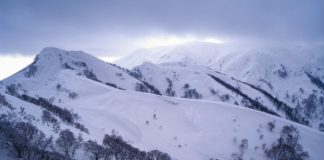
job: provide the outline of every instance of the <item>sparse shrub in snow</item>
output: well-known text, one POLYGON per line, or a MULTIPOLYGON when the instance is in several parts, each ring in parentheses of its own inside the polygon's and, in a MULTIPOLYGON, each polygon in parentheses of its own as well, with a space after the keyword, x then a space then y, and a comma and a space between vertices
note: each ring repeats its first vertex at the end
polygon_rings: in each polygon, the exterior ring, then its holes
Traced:
POLYGON ((7 107, 11 109, 13 109, 12 105, 7 101, 5 96, 0 93, 0 107, 2 105, 7 107))
POLYGON ((273 87, 270 82, 265 79, 259 79, 260 82, 265 82, 263 83, 267 84, 268 88, 269 87, 272 91, 273 87))
POLYGON ((265 150, 266 148, 266 143, 263 143, 262 145, 262 149, 265 150))
POLYGON ((35 76, 36 72, 37 72, 38 68, 35 63, 35 62, 30 65, 29 66, 27 69, 27 70, 24 74, 25 76, 29 78, 30 77, 35 76))
POLYGON ((53 117, 51 113, 46 110, 43 110, 41 120, 42 118, 42 122, 43 124, 46 123, 47 125, 51 125, 53 129, 54 132, 57 133, 60 131, 60 125, 58 121, 55 117, 53 117))
POLYGON ((312 73, 305 72, 305 73, 314 85, 315 85, 321 89, 324 90, 324 82, 321 81, 320 77, 316 77, 312 75, 310 74, 312 73))
POLYGON ((83 139, 80 133, 78 137, 74 137, 76 136, 69 130, 67 129, 60 132, 59 137, 56 141, 56 145, 64 152, 65 156, 69 159, 73 159, 73 158, 75 154, 76 150, 82 147, 83 139))
POLYGON ((169 96, 173 97, 176 96, 175 91, 173 89, 173 84, 172 80, 171 80, 168 78, 166 78, 166 80, 168 84, 168 88, 166 90, 166 95, 169 96))
POLYGON ((56 88, 59 92, 62 88, 62 85, 58 83, 56 86, 56 88))
POLYGON ((127 73, 131 76, 140 81, 142 83, 136 83, 135 90, 137 91, 151 93, 158 95, 162 95, 160 91, 152 85, 144 80, 143 79, 142 73, 138 69, 134 69, 133 71, 126 70, 127 73))
POLYGON ((275 121, 270 121, 272 122, 268 122, 267 125, 270 132, 272 132, 275 128, 275 121))
POLYGON ((139 80, 140 80, 144 77, 143 76, 140 70, 135 68, 136 69, 131 70, 133 71, 126 70, 129 74, 130 75, 135 78, 139 80))
POLYGON ((85 133, 89 134, 89 131, 84 125, 77 122, 75 122, 74 126, 81 131, 85 132, 85 133))
POLYGON ((285 66, 281 64, 280 67, 276 72, 277 74, 278 72, 279 77, 284 78, 286 78, 288 74, 285 66))
POLYGON ((116 73, 116 76, 121 77, 124 75, 121 73, 116 73))
POLYGON ((45 123, 50 124, 52 120, 54 117, 52 117, 51 113, 45 110, 43 110, 42 115, 41 119, 42 117, 42 122, 45 123))
POLYGON ((225 94, 225 95, 220 96, 221 101, 228 101, 230 99, 230 95, 229 94, 225 94))
POLYGON ((123 88, 118 87, 116 84, 107 82, 105 84, 111 87, 112 87, 123 90, 123 88))
POLYGON ((73 64, 78 67, 88 68, 86 67, 88 67, 86 63, 81 61, 73 61, 73 64))
POLYGON ((269 149, 265 149, 265 152, 268 157, 274 160, 305 160, 309 158, 309 157, 308 153, 303 150, 303 148, 299 142, 299 133, 296 127, 295 127, 291 125, 289 126, 284 126, 281 132, 281 135, 277 142, 271 145, 273 146, 269 149))
POLYGON ((18 113, 20 116, 25 116, 26 115, 25 108, 21 107, 20 106, 18 113))
POLYGON ((219 93, 217 92, 212 88, 210 88, 210 91, 212 95, 217 95, 219 93))
POLYGON ((47 100, 51 103, 53 103, 55 101, 55 97, 51 97, 47 100))
POLYGON ((195 90, 197 89, 189 89, 185 91, 184 94, 183 98, 188 98, 193 99, 191 98, 196 99, 201 99, 202 97, 202 95, 195 90))
POLYGON ((31 123, 33 121, 37 119, 32 115, 28 114, 25 112, 25 108, 21 107, 20 106, 18 113, 20 117, 18 118, 22 119, 26 120, 26 121, 31 123))
POLYGON ((237 137, 233 137, 233 143, 237 143, 237 137))
POLYGON ((308 118, 312 118, 316 112, 315 112, 317 109, 318 102, 317 95, 313 93, 311 94, 307 97, 308 98, 302 100, 302 104, 304 105, 303 110, 304 108, 304 113, 308 118))
POLYGON ((144 92, 148 92, 146 87, 142 84, 140 83, 136 83, 135 90, 137 91, 144 92))
POLYGON ((233 160, 243 160, 243 157, 245 153, 248 148, 248 140, 246 139, 242 139, 240 144, 239 147, 239 152, 237 153, 233 153, 232 156, 233 160))
POLYGON ((190 89, 190 86, 187 82, 183 87, 184 91, 185 89, 184 94, 182 97, 182 98, 197 99, 201 99, 202 97, 203 96, 199 93, 198 93, 196 89, 190 89))
POLYGON ((74 99, 78 97, 78 94, 74 92, 70 92, 69 94, 69 98, 74 99))
POLYGON ((162 95, 159 90, 152 85, 145 81, 141 81, 145 87, 146 87, 149 92, 157 95, 162 95))
MULTIPOLYGON (((56 89, 59 91, 63 91, 67 93, 68 93, 69 98, 74 99, 78 97, 78 94, 66 88, 63 88, 61 84, 58 83, 56 86, 56 89)), ((51 101, 51 99, 49 99, 51 103, 52 102, 55 100, 51 101)), ((54 96, 53 98, 55 99, 54 96)))
POLYGON ((7 86, 6 87, 6 93, 14 96, 17 95, 18 95, 18 91, 19 87, 15 84, 11 84, 7 86))
POLYGON ((242 156, 242 158, 245 152, 248 148, 248 140, 246 139, 242 139, 241 142, 240 147, 239 145, 240 155, 242 156))
MULTIPOLYGON (((86 63, 81 61, 73 61, 73 64, 78 67, 83 68, 83 75, 84 75, 88 78, 95 81, 100 82, 101 82, 96 76, 93 72, 93 70, 89 69, 86 63)), ((78 75, 82 75, 82 73, 78 73, 78 75)))
POLYGON ((153 114, 153 118, 156 120, 157 119, 157 115, 155 114, 153 114))
POLYGON ((73 70, 75 69, 71 67, 68 63, 64 63, 63 66, 64 69, 68 69, 73 70))
POLYGON ((319 126, 319 130, 322 132, 324 132, 324 124, 322 123, 320 123, 319 126))
POLYGON ((191 86, 187 83, 184 83, 186 84, 182 87, 185 89, 189 89, 190 87, 191 86))
POLYGON ((96 76, 93 72, 92 70, 86 69, 84 71, 83 69, 83 74, 88 78, 92 80, 100 82, 96 76))
POLYGON ((299 88, 299 91, 303 94, 304 93, 304 89, 303 88, 299 88))

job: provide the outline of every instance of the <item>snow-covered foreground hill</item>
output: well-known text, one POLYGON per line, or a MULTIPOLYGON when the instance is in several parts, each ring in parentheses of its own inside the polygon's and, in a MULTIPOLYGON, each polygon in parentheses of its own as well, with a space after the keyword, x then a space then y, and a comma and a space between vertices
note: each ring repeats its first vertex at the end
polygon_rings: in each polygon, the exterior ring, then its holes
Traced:
MULTIPOLYGON (((264 149, 270 149, 272 144, 279 138, 283 126, 290 125, 297 127, 299 134, 299 143, 303 146, 303 150, 308 152, 311 160, 321 160, 323 156, 322 150, 324 146, 324 134, 311 128, 265 113, 228 103, 205 100, 192 100, 151 94, 133 91, 133 87, 127 88, 128 85, 143 82, 127 74, 124 80, 112 81, 127 90, 118 89, 104 83, 109 81, 112 76, 104 76, 110 71, 104 70, 94 70, 99 68, 89 67, 96 76, 97 80, 84 75, 84 71, 79 69, 76 65, 72 66, 72 62, 82 59, 82 62, 90 58, 79 58, 87 55, 83 53, 68 53, 74 56, 63 56, 62 61, 71 67, 62 67, 59 62, 51 64, 59 53, 48 52, 43 52, 35 64, 37 69, 31 72, 29 67, 1 82, 0 87, 0 92, 15 109, 12 110, 2 104, 0 105, 1 113, 15 112, 21 118, 20 107, 25 108, 26 115, 32 115, 36 118, 31 122, 48 136, 52 135, 57 139, 58 133, 53 132, 52 128, 41 122, 43 108, 28 101, 6 92, 6 86, 16 83, 18 95, 26 94, 31 97, 42 97, 50 100, 54 105, 67 108, 80 116, 76 121, 84 126, 89 130, 89 134, 82 132, 73 125, 69 125, 57 117, 61 123, 61 129, 71 129, 75 134, 82 133, 85 140, 91 139, 101 142, 104 134, 114 132, 121 136, 132 145, 146 151, 156 149, 169 154, 173 159, 184 160, 227 159, 232 159, 241 154, 240 147, 244 141, 244 159, 268 159, 264 153, 264 149), (269 129, 269 121, 275 125, 274 130, 269 129), (51 57, 51 61, 46 61, 45 57, 51 57), (68 61, 65 57, 73 58, 68 61), (119 83, 120 81, 124 82, 128 84, 119 83), (25 73, 34 73, 30 75, 25 73)), ((87 155, 81 151, 77 153, 76 159, 87 159, 87 155)), ((87 66, 94 66, 98 63, 85 62, 87 66)), ((107 65, 102 62, 102 67, 107 65)), ((23 117, 21 121, 27 121, 23 117)), ((6 152, 2 151, 2 155, 6 152)))

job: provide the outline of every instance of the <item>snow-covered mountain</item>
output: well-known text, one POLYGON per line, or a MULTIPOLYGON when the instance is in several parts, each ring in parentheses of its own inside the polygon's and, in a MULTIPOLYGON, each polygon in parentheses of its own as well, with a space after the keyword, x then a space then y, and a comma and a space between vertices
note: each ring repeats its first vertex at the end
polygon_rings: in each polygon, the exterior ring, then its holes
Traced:
POLYGON ((181 62, 201 64, 207 65, 213 62, 213 59, 219 55, 225 49, 223 45, 213 43, 203 42, 190 42, 183 44, 170 46, 166 46, 153 48, 145 48, 139 49, 125 57, 117 60, 116 59, 115 63, 121 66, 128 68, 132 68, 145 62, 151 62, 156 64, 172 62, 181 62))
POLYGON ((92 80, 111 86, 116 88, 123 89, 135 90, 142 89, 146 91, 151 93, 155 93, 154 89, 148 84, 137 79, 130 75, 128 71, 120 67, 103 61, 99 59, 81 51, 66 51, 61 49, 48 47, 43 49, 36 57, 34 62, 30 65, 21 71, 10 77, 4 80, 4 82, 9 83, 14 83, 18 82, 22 79, 27 79, 25 78, 36 80, 48 80, 49 76, 55 79, 62 71, 68 72, 71 74, 75 74, 79 76, 86 77, 92 80))
MULTIPOLYGON (((250 85, 207 67, 191 63, 177 62, 158 65, 150 63, 145 63, 130 71, 102 61, 83 52, 67 51, 54 48, 45 48, 37 57, 34 63, 0 83, 0 113, 11 120, 29 122, 45 133, 46 137, 53 136, 55 140, 60 136, 59 132, 65 129, 70 129, 75 135, 82 133, 84 140, 95 140, 100 143, 104 135, 112 132, 122 137, 126 142, 143 151, 158 150, 169 154, 173 159, 184 160, 225 159, 272 159, 267 156, 278 143, 277 139, 287 140, 287 135, 296 138, 302 147, 298 146, 298 152, 304 151, 308 153, 309 159, 321 160, 323 156, 322 149, 324 145, 324 134, 315 129, 287 120, 286 113, 278 109, 266 94, 250 85), (59 122, 59 128, 42 122, 44 115, 44 110, 51 112, 53 117, 59 122), (65 115, 69 113, 73 113, 71 117, 65 115), (227 102, 220 102, 222 99, 227 102)), ((79 159, 88 159, 89 155, 80 148, 74 158, 79 159)), ((55 144, 49 151, 63 152, 55 144)), ((11 158, 5 157, 7 150, 3 148, 0 153, 0 157, 11 158)), ((309 88, 305 88, 303 92, 308 92, 309 88)), ((1 123, 4 116, 0 116, 1 123)))
MULTIPOLYGON (((247 49, 248 47, 240 47, 233 45, 223 45, 208 43, 190 43, 176 46, 139 50, 127 57, 116 62, 124 66, 132 66, 139 65, 133 70, 142 73, 142 79, 153 85, 166 95, 170 95, 167 91, 173 88, 171 96, 184 97, 184 85, 188 84, 200 94, 194 98, 213 100, 223 100, 236 104, 245 105, 246 101, 231 89, 212 80, 209 74, 216 76, 225 82, 240 90, 245 94, 282 116, 294 121, 304 119, 310 122, 308 125, 324 131, 324 85, 323 81, 324 75, 324 46, 314 46, 310 47, 300 46, 278 47, 261 47, 253 49, 247 49), (289 113, 298 115, 292 117, 289 113)), ((301 122, 305 124, 309 122, 301 122)))

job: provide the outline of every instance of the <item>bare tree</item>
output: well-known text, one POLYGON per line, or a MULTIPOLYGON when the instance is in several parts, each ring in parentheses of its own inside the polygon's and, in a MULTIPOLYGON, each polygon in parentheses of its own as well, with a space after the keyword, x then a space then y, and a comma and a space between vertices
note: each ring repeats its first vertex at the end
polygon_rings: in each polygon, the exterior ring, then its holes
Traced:
POLYGON ((88 140, 84 145, 84 147, 85 151, 91 154, 90 158, 93 160, 98 160, 102 158, 105 158, 106 157, 106 153, 104 147, 97 143, 96 141, 88 140))
POLYGON ((83 139, 82 138, 82 137, 79 133, 79 136, 77 137, 74 136, 73 132, 72 132, 68 129, 61 131, 59 137, 56 141, 57 146, 62 149, 65 155, 68 159, 72 159, 73 158, 75 153, 77 149, 81 148, 83 139))

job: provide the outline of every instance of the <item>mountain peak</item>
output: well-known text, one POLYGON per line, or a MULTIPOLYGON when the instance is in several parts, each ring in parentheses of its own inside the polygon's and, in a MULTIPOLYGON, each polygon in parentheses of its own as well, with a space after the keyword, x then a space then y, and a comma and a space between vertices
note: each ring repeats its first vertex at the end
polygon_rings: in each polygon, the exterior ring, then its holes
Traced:
MULTIPOLYGON (((32 63, 11 77, 18 77, 37 78, 44 77, 42 78, 50 77, 61 71, 65 69, 75 70, 80 71, 88 67, 90 63, 93 64, 99 64, 106 63, 99 59, 89 54, 82 51, 68 51, 63 49, 52 47, 44 47, 37 55, 32 63)), ((11 79, 10 77, 7 79, 11 79)))
POLYGON ((4 80, 7 84, 15 83, 19 81, 28 79, 32 81, 46 81, 56 79, 59 77, 62 79, 72 79, 76 77, 82 77, 116 88, 129 89, 133 89, 140 84, 143 90, 143 86, 146 91, 150 91, 154 92, 152 89, 147 87, 147 83, 145 84, 131 75, 125 70, 118 66, 107 63, 89 54, 82 51, 67 51, 62 49, 51 47, 46 47, 37 55, 33 63, 29 65, 19 72, 11 76, 4 80))
POLYGON ((54 47, 46 47, 44 48, 43 48, 37 56, 38 58, 43 57, 53 58, 58 57, 61 59, 66 58, 63 56, 68 56, 68 57, 72 56, 76 58, 81 56, 85 56, 90 57, 88 56, 94 57, 90 55, 89 54, 82 51, 69 51, 62 49, 54 47))

